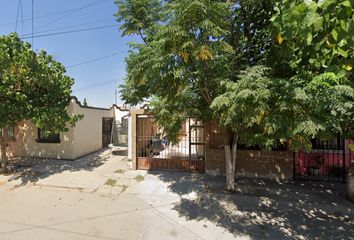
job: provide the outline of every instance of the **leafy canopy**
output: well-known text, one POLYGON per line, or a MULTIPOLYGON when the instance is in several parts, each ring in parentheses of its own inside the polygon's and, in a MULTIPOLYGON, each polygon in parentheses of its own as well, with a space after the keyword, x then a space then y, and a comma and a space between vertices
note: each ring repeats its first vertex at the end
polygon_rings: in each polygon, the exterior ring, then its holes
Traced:
POLYGON ((278 3, 275 9, 276 13, 272 19, 274 28, 273 33, 276 38, 279 45, 278 52, 279 59, 282 64, 288 64, 291 69, 296 72, 304 71, 309 72, 315 75, 328 71, 336 73, 341 78, 351 79, 353 82, 354 48, 354 0, 327 0, 315 1, 309 0, 305 1, 301 0, 285 0, 278 3))
MULTIPOLYGON (((353 68, 353 1, 342 1, 338 4, 336 0, 310 1, 296 0, 272 1, 260 1, 248 0, 240 1, 183 0, 179 1, 162 1, 152 9, 148 7, 155 1, 142 1, 139 7, 155 12, 147 20, 139 19, 146 25, 139 24, 144 34, 144 44, 131 43, 132 51, 127 59, 127 77, 121 91, 124 100, 132 104, 136 104, 144 100, 150 100, 157 120, 166 130, 172 138, 176 137, 181 123, 188 117, 196 117, 205 120, 215 120, 221 126, 240 135, 240 141, 251 144, 260 144, 270 147, 280 141, 290 141, 294 147, 309 147, 309 139, 319 134, 325 135, 330 132, 352 135, 353 117, 353 68)), ((137 18, 136 11, 123 12, 119 10, 117 15, 122 24, 122 29, 128 30, 129 26, 123 24, 137 18)), ((119 9, 136 4, 133 0, 118 1, 119 9)))
POLYGON ((119 9, 117 14, 123 33, 130 32, 136 33, 136 26, 131 23, 138 23, 144 33, 145 44, 132 43, 132 51, 127 59, 127 75, 125 83, 121 88, 121 93, 124 100, 131 104, 136 104, 144 100, 150 100, 157 120, 165 129, 171 138, 176 137, 182 122, 189 117, 194 117, 210 121, 214 116, 210 106, 216 96, 224 91, 224 86, 220 83, 227 81, 241 69, 251 62, 255 64, 264 58, 265 48, 259 49, 263 41, 269 42, 271 35, 261 31, 267 25, 264 14, 270 17, 271 10, 269 1, 242 1, 241 6, 239 1, 233 2, 202 0, 159 1, 161 5, 153 4, 157 1, 141 1, 139 6, 134 0, 116 1, 119 9), (133 7, 137 9, 149 9, 153 14, 145 20, 136 14, 137 10, 132 11, 133 7), (247 17, 248 12, 255 13, 253 18, 247 17), (242 16, 242 23, 239 17, 242 12, 242 16), (241 24, 248 27, 240 28, 241 24), (154 14, 158 12, 158 17, 154 14))
POLYGON ((9 125, 14 124, 22 120, 31 120, 39 127, 48 129, 56 132, 66 130, 66 122, 74 124, 81 116, 69 116, 66 110, 71 91, 71 87, 74 83, 73 79, 65 75, 65 69, 63 65, 56 61, 44 51, 36 53, 32 50, 30 44, 21 41, 17 34, 9 34, 11 35, 0 36, 0 128, 5 128, 9 125))

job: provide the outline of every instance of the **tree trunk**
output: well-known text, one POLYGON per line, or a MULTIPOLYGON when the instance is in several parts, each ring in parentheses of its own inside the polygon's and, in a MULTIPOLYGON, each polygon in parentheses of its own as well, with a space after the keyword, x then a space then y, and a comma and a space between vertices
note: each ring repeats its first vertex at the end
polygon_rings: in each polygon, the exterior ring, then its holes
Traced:
POLYGON ((2 173, 6 173, 7 169, 7 157, 6 153, 7 149, 7 145, 6 134, 7 136, 6 128, 3 128, 1 131, 0 137, 1 153, 1 171, 2 173))
POLYGON ((235 182, 236 162, 236 157, 237 149, 238 135, 234 132, 232 139, 232 145, 231 147, 230 140, 230 135, 228 131, 224 131, 223 136, 224 147, 225 155, 226 175, 226 190, 231 191, 231 192, 235 191, 235 182))

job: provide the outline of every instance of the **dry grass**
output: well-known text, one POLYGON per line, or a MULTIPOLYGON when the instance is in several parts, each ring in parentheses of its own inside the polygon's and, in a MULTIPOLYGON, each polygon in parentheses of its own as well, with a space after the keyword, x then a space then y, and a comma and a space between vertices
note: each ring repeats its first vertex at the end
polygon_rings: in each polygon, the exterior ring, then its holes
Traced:
POLYGON ((113 179, 109 178, 111 179, 108 179, 105 183, 105 185, 112 186, 112 187, 116 185, 117 184, 117 180, 113 179))
POLYGON ((144 176, 140 175, 137 175, 134 179, 138 182, 144 181, 144 176))
POLYGON ((129 187, 128 186, 124 184, 125 185, 120 186, 122 187, 122 192, 127 191, 125 190, 129 187))
POLYGON ((114 173, 118 173, 121 174, 125 173, 125 170, 121 169, 116 170, 114 173))

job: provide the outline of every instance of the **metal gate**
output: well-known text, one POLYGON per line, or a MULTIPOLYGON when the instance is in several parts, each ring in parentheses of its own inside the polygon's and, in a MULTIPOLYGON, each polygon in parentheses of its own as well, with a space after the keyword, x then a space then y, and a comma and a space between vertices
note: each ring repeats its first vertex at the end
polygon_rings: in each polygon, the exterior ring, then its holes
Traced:
POLYGON ((156 124, 153 116, 149 115, 137 115, 137 136, 136 140, 137 166, 138 169, 167 170, 181 171, 198 172, 204 172, 205 158, 205 128, 201 121, 194 119, 189 119, 184 123, 182 125, 179 134, 179 143, 173 144, 163 135, 163 129, 156 124))
POLYGON ((295 153, 294 162, 294 178, 304 180, 311 180, 315 181, 317 180, 328 181, 345 182, 346 178, 346 172, 350 166, 351 158, 349 150, 346 147, 346 141, 339 137, 338 138, 330 141, 322 141, 319 139, 314 139, 312 142, 312 150, 307 152, 303 151, 295 153))
POLYGON ((107 118, 103 117, 102 120, 102 148, 108 147, 108 146, 111 142, 112 130, 113 118, 107 118))

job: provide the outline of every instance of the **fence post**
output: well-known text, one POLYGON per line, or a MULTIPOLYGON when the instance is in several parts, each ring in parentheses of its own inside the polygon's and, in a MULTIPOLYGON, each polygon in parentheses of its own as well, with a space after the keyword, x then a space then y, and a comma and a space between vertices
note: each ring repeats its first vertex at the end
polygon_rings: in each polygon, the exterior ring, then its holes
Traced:
POLYGON ((293 181, 295 181, 296 177, 295 178, 296 170, 296 168, 295 170, 296 166, 295 162, 296 160, 296 153, 297 152, 293 151, 293 181))
POLYGON ((346 145, 345 147, 346 143, 345 138, 343 138, 343 183, 347 182, 346 181, 346 161, 345 163, 346 159, 346 145))

